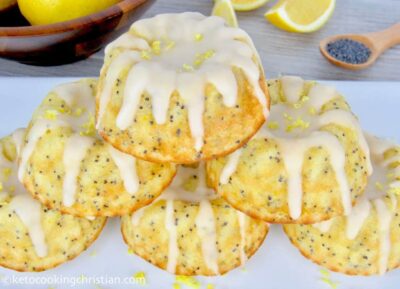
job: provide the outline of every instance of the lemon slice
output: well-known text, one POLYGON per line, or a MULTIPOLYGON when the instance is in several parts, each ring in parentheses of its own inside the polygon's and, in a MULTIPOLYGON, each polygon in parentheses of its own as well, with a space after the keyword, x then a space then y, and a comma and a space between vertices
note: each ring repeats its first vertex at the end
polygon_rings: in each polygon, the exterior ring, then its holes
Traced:
POLYGON ((212 15, 217 16, 224 18, 228 25, 234 27, 238 27, 238 23, 235 11, 232 5, 232 4, 231 0, 216 0, 213 8, 212 15))
POLYGON ((266 4, 269 0, 232 0, 232 4, 235 10, 238 11, 248 11, 257 9, 261 7, 266 4))
POLYGON ((266 19, 270 21, 274 25, 282 29, 292 32, 308 33, 318 30, 327 23, 335 8, 335 0, 281 0, 265 14, 266 19))

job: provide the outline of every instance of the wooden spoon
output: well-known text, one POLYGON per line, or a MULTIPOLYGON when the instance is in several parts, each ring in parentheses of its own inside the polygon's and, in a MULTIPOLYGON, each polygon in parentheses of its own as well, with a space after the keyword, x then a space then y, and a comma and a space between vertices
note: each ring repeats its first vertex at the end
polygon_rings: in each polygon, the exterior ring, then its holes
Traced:
POLYGON ((377 60, 380 55, 388 49, 400 43, 400 22, 386 29, 381 31, 364 34, 348 34, 332 36, 325 39, 320 42, 320 50, 323 56, 329 60, 332 63, 340 67, 353 70, 357 70, 364 69, 370 66, 377 60), (327 50, 327 44, 335 41, 340 39, 350 39, 359 42, 363 44, 371 50, 371 54, 369 58, 366 62, 358 64, 353 64, 344 62, 337 59, 330 55, 327 50))

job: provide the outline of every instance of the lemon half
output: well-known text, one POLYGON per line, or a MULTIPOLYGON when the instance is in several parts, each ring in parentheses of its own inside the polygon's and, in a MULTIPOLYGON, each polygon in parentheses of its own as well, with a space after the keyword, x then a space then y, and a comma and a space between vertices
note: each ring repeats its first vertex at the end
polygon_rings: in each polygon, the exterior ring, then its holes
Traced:
POLYGON ((261 7, 266 4, 269 0, 232 0, 232 4, 235 10, 238 11, 248 11, 257 9, 261 7))
POLYGON ((274 25, 282 29, 292 32, 308 33, 318 30, 325 25, 333 13, 335 6, 335 0, 281 0, 265 14, 266 19, 270 21, 274 25))
POLYGON ((218 16, 222 18, 224 18, 228 25, 234 27, 238 27, 238 23, 235 11, 232 5, 232 4, 231 0, 216 0, 212 11, 212 15, 214 16, 218 16))

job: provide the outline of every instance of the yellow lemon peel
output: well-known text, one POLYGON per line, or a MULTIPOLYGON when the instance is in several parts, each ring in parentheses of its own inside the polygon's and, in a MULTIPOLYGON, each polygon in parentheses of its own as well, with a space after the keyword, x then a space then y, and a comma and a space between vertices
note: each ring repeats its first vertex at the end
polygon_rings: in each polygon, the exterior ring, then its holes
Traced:
POLYGON ((182 276, 178 275, 175 280, 177 284, 178 283, 185 285, 194 289, 199 289, 201 285, 201 284, 198 280, 193 277, 189 276, 182 276))

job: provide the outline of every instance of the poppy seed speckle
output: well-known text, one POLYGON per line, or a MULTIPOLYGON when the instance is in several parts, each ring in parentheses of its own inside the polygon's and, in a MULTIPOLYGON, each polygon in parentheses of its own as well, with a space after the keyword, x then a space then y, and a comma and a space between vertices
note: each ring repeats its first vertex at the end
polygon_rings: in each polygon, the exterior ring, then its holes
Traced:
POLYGON ((367 62, 371 55, 371 50, 366 46, 363 43, 349 39, 344 38, 327 44, 326 49, 329 54, 337 60, 351 64, 361 64, 367 62))

